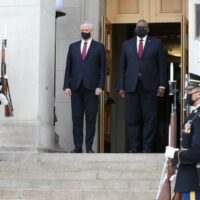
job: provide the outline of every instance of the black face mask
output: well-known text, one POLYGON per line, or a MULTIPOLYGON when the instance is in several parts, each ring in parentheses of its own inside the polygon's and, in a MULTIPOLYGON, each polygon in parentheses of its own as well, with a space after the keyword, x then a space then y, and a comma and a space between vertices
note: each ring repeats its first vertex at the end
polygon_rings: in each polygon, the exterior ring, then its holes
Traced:
POLYGON ((135 30, 136 35, 141 38, 142 38, 147 35, 147 30, 146 32, 145 28, 141 27, 137 27, 135 30))
POLYGON ((193 100, 192 97, 193 94, 199 92, 197 91, 190 94, 187 94, 186 99, 186 105, 188 105, 192 106, 195 102, 197 100, 193 100))
POLYGON ((186 99, 186 103, 185 101, 186 105, 189 105, 191 106, 195 103, 194 102, 192 99, 192 94, 187 94, 186 99))
POLYGON ((90 32, 86 33, 88 32, 81 32, 81 35, 84 40, 86 40, 90 38, 91 36, 90 32))

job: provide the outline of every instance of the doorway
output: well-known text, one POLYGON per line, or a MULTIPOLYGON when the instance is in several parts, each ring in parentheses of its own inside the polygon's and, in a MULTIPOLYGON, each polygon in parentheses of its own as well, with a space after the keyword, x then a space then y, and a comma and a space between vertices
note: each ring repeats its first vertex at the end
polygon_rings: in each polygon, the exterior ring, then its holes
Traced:
MULTIPOLYGON (((105 101, 106 112, 110 112, 109 122, 105 122, 109 127, 110 133, 106 133, 111 137, 104 137, 104 152, 117 153, 123 153, 127 152, 129 148, 126 135, 125 126, 124 99, 118 96, 117 91, 117 81, 119 65, 119 62, 122 44, 125 40, 130 39, 133 35, 135 27, 135 24, 112 24, 112 35, 111 39, 112 49, 112 59, 111 66, 109 66, 112 78, 108 80, 110 80, 111 90, 105 94, 110 101, 105 101)), ((174 76, 178 83, 177 87, 180 92, 181 88, 181 33, 181 23, 149 23, 150 30, 149 35, 151 35, 159 38, 162 40, 164 47, 166 63, 167 67, 168 79, 169 81, 169 75, 170 63, 173 62, 174 66, 175 75, 174 76)), ((170 89, 166 88, 166 93, 165 97, 159 99, 158 112, 158 120, 157 133, 155 138, 155 142, 153 152, 157 153, 164 151, 165 147, 168 143, 168 131, 169 129, 171 104, 173 100, 173 97, 169 96, 169 90, 170 89)), ((177 101, 177 132, 180 133, 180 103, 181 102, 177 101)), ((178 94, 178 100, 179 98, 179 92, 178 94)), ((177 137, 179 138, 179 134, 177 137)))

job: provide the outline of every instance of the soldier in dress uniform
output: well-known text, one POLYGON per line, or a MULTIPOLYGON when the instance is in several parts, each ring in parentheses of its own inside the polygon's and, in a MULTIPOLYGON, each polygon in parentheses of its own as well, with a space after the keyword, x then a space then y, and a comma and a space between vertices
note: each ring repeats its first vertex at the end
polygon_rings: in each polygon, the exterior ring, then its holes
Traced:
POLYGON ((186 87, 187 93, 186 103, 194 108, 188 117, 183 125, 182 133, 181 138, 181 148, 179 149, 168 146, 166 147, 165 156, 173 159, 173 164, 177 169, 177 173, 175 187, 175 193, 181 193, 182 200, 200 200, 200 184, 199 169, 197 167, 200 162, 200 76, 193 74, 189 74, 189 78, 188 83, 186 87))

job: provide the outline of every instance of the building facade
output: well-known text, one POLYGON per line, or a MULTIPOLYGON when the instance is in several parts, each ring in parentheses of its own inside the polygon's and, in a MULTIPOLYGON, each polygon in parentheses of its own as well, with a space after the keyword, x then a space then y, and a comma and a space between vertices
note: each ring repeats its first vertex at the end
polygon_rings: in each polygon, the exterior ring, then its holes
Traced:
MULTIPOLYGON (((152 33, 163 40, 167 56, 167 65, 171 62, 175 63, 177 79, 180 81, 180 96, 184 96, 184 79, 185 75, 188 71, 200 74, 199 51, 195 50, 200 48, 199 37, 197 34, 196 4, 200 4, 200 0, 181 1, 177 0, 145 0, 141 1, 133 0, 122 1, 118 0, 63 0, 62 12, 67 14, 62 17, 56 18, 56 11, 55 0, 38 0, 22 1, 8 0, 6 1, 0 0, 0 23, 3 30, 7 25, 7 38, 6 59, 8 79, 14 107, 14 116, 10 118, 5 118, 2 105, 0 120, 1 127, 0 132, 0 150, 11 150, 9 149, 34 151, 43 150, 54 150, 55 137, 59 138, 59 146, 66 151, 70 151, 73 147, 71 112, 71 105, 70 98, 65 95, 62 89, 66 59, 69 44, 80 39, 80 35, 79 26, 81 22, 86 20, 92 22, 94 27, 93 37, 97 40, 105 43, 108 65, 107 80, 106 90, 111 98, 115 100, 115 104, 107 104, 105 100, 108 96, 102 96, 99 101, 100 112, 96 129, 96 134, 94 148, 96 152, 126 152, 126 143, 125 132, 123 126, 123 101, 117 98, 115 87, 117 78, 117 66, 120 47, 122 41, 131 37, 134 25, 140 18, 144 18, 149 22, 152 33), (170 55, 170 52, 175 52, 179 54, 178 56, 170 55), (58 121, 54 123, 54 110, 58 121), (102 20, 102 16, 107 17, 102 20)), ((180 107, 180 115, 179 122, 183 121, 181 114, 183 107, 183 103, 181 100, 180 107)), ((159 147, 154 151, 161 151, 164 145, 159 147)), ((168 120, 164 129, 167 131, 168 120)))

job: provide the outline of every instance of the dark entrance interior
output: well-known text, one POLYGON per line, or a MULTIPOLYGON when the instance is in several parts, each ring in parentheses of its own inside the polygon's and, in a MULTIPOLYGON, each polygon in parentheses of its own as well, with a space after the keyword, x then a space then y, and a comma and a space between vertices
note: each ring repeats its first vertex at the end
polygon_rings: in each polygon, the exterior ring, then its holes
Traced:
MULTIPOLYGON (((119 63, 120 56, 122 43, 133 36, 134 32, 135 24, 112 24, 112 47, 113 51, 112 60, 112 91, 110 95, 114 101, 111 107, 111 137, 110 141, 105 141, 105 152, 118 153, 124 153, 128 151, 128 145, 125 128, 124 113, 124 99, 118 96, 117 91, 117 82, 119 63)), ((169 77, 170 62, 174 63, 175 74, 175 78, 179 84, 177 88, 180 88, 180 67, 181 59, 180 55, 181 51, 181 23, 153 23, 149 24, 150 30, 149 35, 155 36, 159 38, 163 41, 168 77, 169 77)), ((170 116, 170 106, 173 99, 169 94, 168 88, 166 88, 166 96, 159 99, 159 106, 158 119, 157 134, 155 139, 154 152, 163 152, 168 142, 168 135, 170 116)), ((177 115, 177 130, 179 133, 179 104, 177 101, 177 115)))

